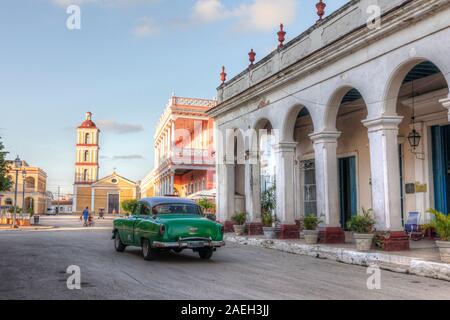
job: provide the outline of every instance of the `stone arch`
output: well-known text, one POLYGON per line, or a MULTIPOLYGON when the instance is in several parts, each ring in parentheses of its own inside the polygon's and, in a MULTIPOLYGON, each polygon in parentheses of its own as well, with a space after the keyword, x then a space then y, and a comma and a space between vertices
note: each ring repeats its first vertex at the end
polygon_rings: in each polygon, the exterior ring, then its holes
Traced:
POLYGON ((449 75, 445 74, 442 70, 446 70, 443 68, 432 59, 424 57, 413 57, 401 62, 400 64, 395 67, 393 71, 389 77, 383 94, 384 100, 382 104, 383 107, 380 114, 391 116, 397 115, 397 102, 399 93, 402 86, 407 75, 417 66, 422 63, 426 62, 430 62, 439 69, 440 72, 443 76, 446 82, 448 88, 450 82, 449 75))
POLYGON ((330 97, 326 105, 324 116, 324 124, 323 131, 336 131, 336 123, 339 109, 343 102, 343 99, 353 90, 357 92, 363 100, 367 109, 367 105, 364 99, 364 94, 359 87, 347 84, 349 85, 344 85, 336 89, 330 97))
POLYGON ((288 111, 283 120, 282 130, 280 139, 284 142, 295 142, 294 133, 295 126, 299 113, 303 110, 307 110, 311 118, 313 123, 313 127, 316 128, 316 123, 313 111, 311 108, 302 104, 296 104, 291 107, 288 111))

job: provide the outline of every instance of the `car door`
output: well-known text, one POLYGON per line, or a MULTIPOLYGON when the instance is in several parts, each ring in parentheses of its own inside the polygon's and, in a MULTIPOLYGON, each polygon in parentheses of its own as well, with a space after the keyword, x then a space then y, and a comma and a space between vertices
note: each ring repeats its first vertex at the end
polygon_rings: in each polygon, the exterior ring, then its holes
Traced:
POLYGON ((128 245, 132 245, 135 244, 134 233, 134 229, 135 225, 141 218, 142 203, 138 203, 132 215, 126 219, 124 220, 122 231, 121 238, 124 243, 128 245))
POLYGON ((135 221, 134 228, 133 227, 134 239, 135 245, 141 245, 141 239, 145 238, 153 242, 159 234, 159 228, 153 216, 151 209, 148 204, 142 203, 140 215, 140 219, 135 221))

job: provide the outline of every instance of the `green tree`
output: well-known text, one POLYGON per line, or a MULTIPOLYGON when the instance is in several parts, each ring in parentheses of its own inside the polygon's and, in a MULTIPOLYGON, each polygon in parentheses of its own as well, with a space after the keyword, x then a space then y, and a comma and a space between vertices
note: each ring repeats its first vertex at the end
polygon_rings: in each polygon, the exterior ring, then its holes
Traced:
POLYGON ((215 204, 211 201, 205 197, 205 198, 200 199, 198 202, 198 204, 202 207, 204 211, 208 212, 212 211, 215 207, 215 204))
POLYGON ((138 200, 132 199, 130 200, 126 200, 122 201, 121 206, 124 211, 128 214, 132 214, 133 213, 135 209, 138 204, 138 200))
POLYGON ((10 190, 12 186, 12 182, 10 180, 7 176, 8 172, 8 167, 9 165, 6 160, 6 156, 9 152, 4 151, 4 146, 2 142, 0 136, 0 192, 4 191, 8 191, 10 190))

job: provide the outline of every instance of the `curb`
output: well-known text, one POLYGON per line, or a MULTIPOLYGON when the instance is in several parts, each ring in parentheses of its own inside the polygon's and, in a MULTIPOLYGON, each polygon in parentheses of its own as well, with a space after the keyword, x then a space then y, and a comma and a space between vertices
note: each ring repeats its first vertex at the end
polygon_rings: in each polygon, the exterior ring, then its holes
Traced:
POLYGON ((304 255, 321 259, 327 259, 347 264, 363 266, 377 266, 381 269, 399 273, 409 274, 442 280, 450 281, 450 264, 433 262, 427 261, 422 259, 383 253, 367 253, 354 250, 330 247, 322 245, 309 245, 297 243, 291 243, 274 239, 260 239, 236 236, 224 235, 227 242, 250 246, 276 250, 294 254, 304 255))

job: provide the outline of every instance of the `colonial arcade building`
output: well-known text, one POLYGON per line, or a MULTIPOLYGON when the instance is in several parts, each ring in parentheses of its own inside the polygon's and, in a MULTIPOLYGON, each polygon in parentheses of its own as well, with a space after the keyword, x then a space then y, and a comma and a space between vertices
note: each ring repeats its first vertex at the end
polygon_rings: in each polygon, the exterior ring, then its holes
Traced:
POLYGON ((223 83, 218 89, 218 105, 208 112, 216 119, 218 141, 217 156, 217 202, 219 219, 229 226, 232 214, 243 209, 248 215, 248 222, 253 232, 260 230, 261 216, 260 196, 265 186, 261 181, 271 171, 276 188, 276 215, 281 224, 281 238, 296 238, 299 234, 299 223, 304 215, 313 213, 322 216, 321 240, 330 243, 343 242, 346 222, 365 208, 372 208, 377 222, 376 227, 383 235, 384 250, 402 250, 410 247, 402 225, 409 212, 420 212, 422 221, 431 219, 425 210, 432 207, 448 214, 450 203, 450 100, 448 85, 450 81, 450 2, 446 0, 352 0, 335 12, 319 21, 309 29, 286 44, 281 33, 279 48, 253 65, 254 55, 250 53, 250 67, 227 82, 223 71, 223 83), (374 4, 381 8, 381 21, 372 21, 374 4), (249 133, 263 128, 274 139, 262 139, 262 134, 249 133), (262 168, 271 162, 275 169, 264 172, 262 168), (271 156, 273 161, 267 161, 267 148, 271 156))

